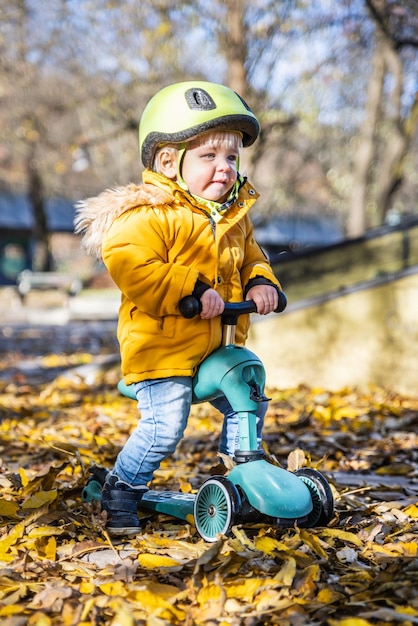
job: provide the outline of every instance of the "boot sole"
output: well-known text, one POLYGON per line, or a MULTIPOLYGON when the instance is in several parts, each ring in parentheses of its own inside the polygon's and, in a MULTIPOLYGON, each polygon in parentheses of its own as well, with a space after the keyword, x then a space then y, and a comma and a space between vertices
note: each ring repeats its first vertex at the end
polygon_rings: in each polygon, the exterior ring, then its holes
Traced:
POLYGON ((133 536, 138 534, 142 531, 142 527, 125 527, 117 528, 107 527, 106 529, 110 536, 133 536))

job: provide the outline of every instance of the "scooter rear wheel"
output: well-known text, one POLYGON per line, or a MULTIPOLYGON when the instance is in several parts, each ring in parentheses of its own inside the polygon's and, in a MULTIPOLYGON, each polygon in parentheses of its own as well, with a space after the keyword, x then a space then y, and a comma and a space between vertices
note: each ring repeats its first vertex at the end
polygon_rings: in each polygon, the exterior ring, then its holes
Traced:
POLYGON ((241 508, 241 500, 238 490, 232 482, 223 476, 214 476, 202 484, 196 495, 194 506, 194 516, 196 528, 201 537, 206 541, 211 542, 217 541, 218 535, 228 535, 241 508))
POLYGON ((334 501, 332 492, 329 483, 320 472, 312 468, 300 468, 294 472, 307 486, 310 490, 313 504, 313 509, 304 525, 306 527, 319 527, 326 526, 332 519, 334 512, 334 501))

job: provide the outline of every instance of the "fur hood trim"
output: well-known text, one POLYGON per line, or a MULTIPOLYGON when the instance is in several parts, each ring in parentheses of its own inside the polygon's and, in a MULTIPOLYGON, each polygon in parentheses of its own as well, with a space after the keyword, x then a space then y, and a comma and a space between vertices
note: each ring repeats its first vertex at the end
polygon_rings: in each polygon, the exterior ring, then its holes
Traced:
POLYGON ((124 213, 142 206, 170 204, 173 200, 173 196, 165 190, 151 184, 143 183, 139 185, 131 184, 126 186, 106 190, 97 196, 80 201, 76 204, 75 233, 82 236, 81 244, 88 254, 100 259, 102 258, 102 243, 104 237, 114 220, 124 213))

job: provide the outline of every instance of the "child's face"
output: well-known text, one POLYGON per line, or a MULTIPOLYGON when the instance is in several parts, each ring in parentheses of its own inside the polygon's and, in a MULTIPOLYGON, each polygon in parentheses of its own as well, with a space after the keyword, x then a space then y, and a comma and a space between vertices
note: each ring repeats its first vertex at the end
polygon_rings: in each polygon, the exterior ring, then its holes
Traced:
POLYGON ((200 137, 190 142, 184 154, 181 170, 182 177, 190 193, 210 201, 221 202, 227 198, 237 178, 237 164, 239 156, 239 149, 241 142, 240 136, 236 133, 223 133, 219 135, 213 134, 200 137))

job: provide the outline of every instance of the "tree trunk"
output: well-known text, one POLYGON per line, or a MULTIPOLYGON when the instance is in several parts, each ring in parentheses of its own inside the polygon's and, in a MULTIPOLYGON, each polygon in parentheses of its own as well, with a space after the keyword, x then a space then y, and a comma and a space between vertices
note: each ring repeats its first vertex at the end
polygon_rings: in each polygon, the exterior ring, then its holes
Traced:
POLYGON ((28 178, 28 194, 34 217, 34 223, 33 234, 36 246, 35 269, 41 271, 50 271, 53 269, 52 264, 52 254, 50 248, 50 241, 47 222, 42 180, 36 165, 36 160, 33 153, 29 155, 27 162, 28 178))
POLYGON ((244 21, 244 11, 243 0, 227 0, 226 4, 227 8, 227 33, 224 48, 228 69, 228 85, 245 99, 247 99, 248 86, 245 65, 245 61, 247 57, 247 50, 245 38, 244 21))
MULTIPOLYGON (((403 162, 408 146, 408 122, 403 123, 401 116, 401 99, 403 88, 403 67, 399 54, 388 39, 383 45, 385 61, 387 68, 394 80, 394 87, 391 93, 387 108, 388 114, 387 128, 385 133, 386 139, 384 153, 376 177, 376 226, 384 223, 387 213, 391 207, 394 193, 399 189, 403 178, 403 162)), ((412 106, 409 120, 413 119, 416 106, 412 106)))
POLYGON ((384 63, 382 51, 382 43, 378 33, 374 56, 372 73, 368 87, 364 120, 361 128, 353 170, 353 189, 350 200, 346 231, 347 237, 354 238, 362 236, 366 229, 366 217, 367 191, 369 182, 370 170, 376 151, 375 133, 380 114, 383 89, 384 73, 384 63))

